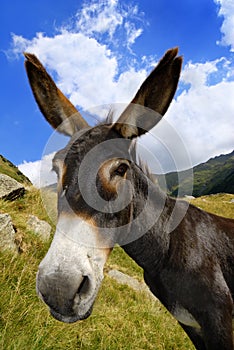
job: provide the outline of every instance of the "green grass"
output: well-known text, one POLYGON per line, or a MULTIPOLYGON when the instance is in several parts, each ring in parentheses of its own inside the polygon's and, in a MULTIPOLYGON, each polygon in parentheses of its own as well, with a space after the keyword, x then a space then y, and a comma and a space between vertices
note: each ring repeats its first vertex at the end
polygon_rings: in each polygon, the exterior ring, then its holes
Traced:
MULTIPOLYGON (((38 191, 32 188, 25 197, 14 202, 0 201, 0 211, 9 213, 20 237, 20 242, 23 253, 18 255, 7 252, 0 253, 0 288, 1 292, 0 305, 1 314, 0 319, 0 350, 7 350, 65 350, 81 349, 86 350, 151 350, 190 350, 194 349, 188 338, 172 317, 158 301, 149 299, 145 294, 136 292, 126 286, 120 285, 106 275, 90 318, 70 325, 61 323, 51 317, 46 307, 38 298, 35 291, 35 281, 38 265, 48 249, 50 243, 44 243, 26 228, 26 217, 30 214, 36 215, 41 219, 47 220, 52 224, 44 208, 38 191)), ((142 271, 124 252, 120 247, 116 247, 113 251, 105 269, 116 268, 142 281, 142 271)), ((212 197, 210 202, 201 200, 201 204, 208 204, 212 201, 212 211, 214 208, 214 202, 218 202, 219 210, 225 211, 223 201, 230 201, 229 197, 212 197)), ((226 208, 233 207, 233 204, 228 203, 226 208)))

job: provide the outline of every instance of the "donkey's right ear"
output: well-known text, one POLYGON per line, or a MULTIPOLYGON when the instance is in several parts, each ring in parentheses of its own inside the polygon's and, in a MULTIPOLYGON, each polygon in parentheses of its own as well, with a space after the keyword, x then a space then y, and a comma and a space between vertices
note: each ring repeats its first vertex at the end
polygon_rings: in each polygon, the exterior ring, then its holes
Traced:
POLYGON ((36 101, 43 115, 53 128, 62 133, 71 137, 75 132, 88 126, 87 122, 83 118, 74 106, 64 95, 58 88, 52 79, 36 56, 32 54, 28 53, 24 53, 25 59, 26 57, 25 65, 29 81, 36 101))
POLYGON ((139 136, 147 132, 155 126, 166 112, 175 94, 179 79, 182 63, 182 56, 177 56, 178 52, 178 48, 174 48, 169 50, 168 50, 155 68, 145 80, 136 94, 132 101, 123 112, 113 127, 122 137, 131 139, 139 136))

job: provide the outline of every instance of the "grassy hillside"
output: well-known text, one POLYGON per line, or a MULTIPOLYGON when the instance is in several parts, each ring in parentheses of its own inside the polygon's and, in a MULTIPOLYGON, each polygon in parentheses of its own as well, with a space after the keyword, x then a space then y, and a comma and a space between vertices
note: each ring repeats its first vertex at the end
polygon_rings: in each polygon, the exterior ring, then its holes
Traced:
POLYGON ((27 185, 31 185, 31 183, 29 179, 12 163, 4 157, 1 154, 0 157, 0 173, 7 175, 11 177, 17 181, 23 184, 27 185))
MULTIPOLYGON (((94 308, 93 314, 89 319, 69 325, 58 322, 50 316, 46 307, 38 298, 35 291, 35 279, 38 265, 48 249, 50 243, 44 243, 25 227, 26 217, 30 214, 36 215, 41 219, 47 220, 51 223, 43 206, 39 191, 32 188, 27 193, 25 197, 13 202, 0 201, 0 212, 9 212, 17 229, 18 241, 21 247, 22 253, 16 256, 6 252, 0 254, 0 288, 1 292, 0 305, 1 314, 0 319, 0 349, 5 350, 72 350, 76 349, 89 350, 151 350, 190 350, 195 349, 185 334, 165 309, 159 302, 148 299, 144 294, 135 292, 126 286, 119 285, 113 280, 106 276, 94 308)), ((142 270, 117 246, 113 252, 105 269, 116 268, 142 281, 142 270)), ((211 197, 215 205, 210 209, 216 212, 222 211, 228 211, 227 216, 233 216, 233 208, 230 213, 223 204, 227 202, 227 208, 232 208, 234 204, 229 202, 234 196, 211 197)), ((208 205, 209 198, 202 198, 199 206, 208 205)))
POLYGON ((210 212, 214 214, 223 216, 229 218, 234 218, 234 195, 232 194, 226 194, 222 193, 220 194, 210 195, 204 196, 191 200, 191 203, 195 205, 208 212, 210 212))
MULTIPOLYGON (((229 154, 218 156, 219 157, 212 158, 206 162, 194 167, 193 170, 193 195, 197 197, 209 194, 224 193, 229 193, 234 194, 234 151, 229 154)), ((175 171, 170 173, 166 174, 166 180, 168 192, 173 196, 177 196, 178 190, 178 175, 175 171)), ((190 171, 183 171, 179 173, 181 178, 180 187, 181 195, 187 195, 190 188, 191 179, 187 176, 190 174, 190 171)), ((159 182, 162 187, 162 181, 159 175, 159 182)))

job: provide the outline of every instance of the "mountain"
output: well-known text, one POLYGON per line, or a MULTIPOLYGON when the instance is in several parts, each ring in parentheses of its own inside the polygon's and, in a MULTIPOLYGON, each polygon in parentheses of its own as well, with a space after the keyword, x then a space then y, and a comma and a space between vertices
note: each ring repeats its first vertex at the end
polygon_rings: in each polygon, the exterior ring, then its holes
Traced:
MULTIPOLYGON (((227 193, 234 194, 234 150, 231 153, 214 157, 210 159, 206 162, 198 165, 193 168, 193 190, 192 195, 195 197, 212 194, 221 193, 227 193)), ((176 197, 178 192, 178 188, 180 188, 180 196, 183 196, 190 193, 191 181, 191 169, 177 173, 177 172, 168 173, 165 175, 156 175, 159 185, 171 195, 176 197), (178 176, 180 179, 180 187, 178 185, 178 176), (167 186, 165 187, 165 180, 167 186)), ((0 173, 5 174, 24 184, 31 185, 30 181, 17 167, 0 154, 0 173)), ((55 185, 51 186, 52 191, 55 185)))
POLYGON ((4 157, 1 154, 0 157, 0 173, 4 174, 9 176, 17 181, 26 185, 32 185, 31 181, 12 163, 4 157))
MULTIPOLYGON (((224 155, 217 156, 208 160, 207 162, 198 165, 193 168, 193 191, 192 195, 196 197, 204 195, 220 193, 227 193, 234 194, 234 150, 231 153, 224 155)), ((160 186, 165 190, 165 184, 163 184, 163 177, 165 176, 167 187, 167 192, 173 196, 177 196, 178 188, 180 188, 180 194, 181 196, 188 194, 189 188, 191 181, 191 170, 186 170, 178 173, 176 172, 172 172, 165 175, 161 175, 157 176, 158 180, 160 186), (180 178, 180 187, 178 185, 178 175, 180 178)))

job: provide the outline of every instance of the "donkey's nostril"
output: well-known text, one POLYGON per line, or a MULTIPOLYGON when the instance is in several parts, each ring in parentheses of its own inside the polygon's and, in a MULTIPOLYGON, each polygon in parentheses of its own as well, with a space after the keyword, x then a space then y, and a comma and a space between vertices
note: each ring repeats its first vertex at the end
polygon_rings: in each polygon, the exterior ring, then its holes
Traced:
POLYGON ((77 294, 79 294, 81 296, 87 293, 89 289, 89 284, 90 284, 88 276, 83 276, 83 279, 78 289, 77 294))

